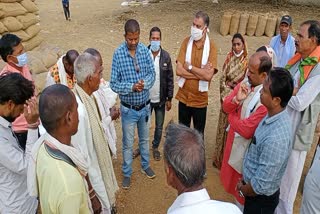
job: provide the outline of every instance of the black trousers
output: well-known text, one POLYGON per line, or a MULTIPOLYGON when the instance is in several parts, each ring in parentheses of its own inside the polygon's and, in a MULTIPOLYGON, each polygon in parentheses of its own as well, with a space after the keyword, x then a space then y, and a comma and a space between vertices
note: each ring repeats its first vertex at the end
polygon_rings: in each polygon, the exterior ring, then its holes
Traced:
POLYGON ((26 147, 27 136, 28 132, 26 130, 25 132, 21 132, 19 133, 15 132, 15 134, 17 138, 19 144, 24 151, 26 147))
POLYGON ((71 17, 70 16, 69 4, 63 4, 63 8, 66 20, 67 20, 71 17))
POLYGON ((270 196, 260 195, 253 197, 245 197, 244 212, 242 213, 247 214, 274 214, 274 212, 279 202, 280 189, 274 193, 274 194, 270 196))
POLYGON ((192 118, 193 122, 193 127, 197 130, 204 136, 204 132, 206 121, 206 119, 207 107, 201 108, 189 107, 184 104, 185 103, 179 102, 178 109, 178 117, 179 123, 180 123, 186 126, 190 127, 191 121, 192 118))

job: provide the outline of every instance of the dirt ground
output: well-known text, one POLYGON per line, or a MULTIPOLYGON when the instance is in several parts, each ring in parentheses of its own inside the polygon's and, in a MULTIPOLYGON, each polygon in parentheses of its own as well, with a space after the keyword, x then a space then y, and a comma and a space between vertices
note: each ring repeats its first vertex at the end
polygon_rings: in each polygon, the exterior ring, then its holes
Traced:
MULTIPOLYGON (((240 0, 225 0, 218 4, 213 4, 211 0, 167 0, 157 3, 136 7, 120 8, 120 0, 79 0, 70 2, 72 22, 65 21, 62 8, 61 1, 37 1, 40 11, 42 35, 49 43, 55 44, 64 50, 73 49, 82 51, 89 47, 97 48, 101 52, 104 62, 104 77, 109 80, 110 74, 112 57, 114 50, 123 40, 123 30, 124 22, 131 17, 139 21, 141 29, 141 42, 148 44, 148 35, 150 27, 157 26, 162 30, 162 45, 171 55, 173 62, 177 55, 183 38, 189 35, 191 21, 194 13, 199 10, 206 11, 210 17, 210 37, 213 38, 218 48, 218 68, 221 68, 227 53, 231 47, 231 36, 221 36, 218 32, 221 17, 224 11, 231 9, 241 11, 254 11, 265 13, 272 11, 288 11, 293 18, 295 30, 300 22, 307 19, 320 19, 320 8, 287 5, 281 6, 272 6, 266 1, 240 0)), ((132 176, 132 184, 130 190, 120 190, 118 195, 117 206, 120 214, 139 213, 165 213, 176 198, 176 192, 167 185, 162 161, 156 162, 151 158, 151 166, 158 176, 153 180, 148 179, 140 173, 140 161, 138 157, 133 164, 134 172, 132 176)), ((212 167, 211 160, 215 139, 219 108, 219 82, 220 74, 218 73, 212 80, 209 96, 209 101, 205 136, 207 165, 207 178, 204 184, 213 199, 233 202, 232 197, 224 191, 219 178, 219 172, 212 167)), ((121 124, 117 120, 118 142, 118 159, 114 161, 114 166, 120 187, 122 182, 121 167, 122 158, 121 149, 121 124)), ((251 54, 260 46, 269 43, 270 37, 245 37, 251 54)), ((166 114, 166 122, 172 119, 177 121, 177 101, 173 99, 173 109, 166 114)), ((301 198, 301 191, 299 191, 295 205, 295 214, 299 210, 301 198)), ((309 152, 304 174, 308 168, 315 148, 309 152)), ((150 143, 153 136, 153 124, 150 130, 150 143)))

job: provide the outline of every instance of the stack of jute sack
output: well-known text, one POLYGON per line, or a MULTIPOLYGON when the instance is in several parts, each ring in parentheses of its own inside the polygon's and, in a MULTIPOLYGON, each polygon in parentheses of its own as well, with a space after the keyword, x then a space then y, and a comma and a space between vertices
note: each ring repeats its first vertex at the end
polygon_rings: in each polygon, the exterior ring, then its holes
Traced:
MULTIPOLYGON (((0 0, 0 34, 1 36, 7 33, 11 33, 16 35, 22 39, 22 43, 24 47, 27 52, 29 61, 28 64, 34 78, 36 86, 39 91, 43 91, 42 90, 44 86, 47 73, 50 67, 56 63, 58 58, 62 55, 62 50, 52 45, 47 44, 39 34, 41 30, 40 25, 39 10, 34 0, 0 0)), ((0 71, 3 67, 4 63, 1 59, 0 64, 0 71)))
POLYGON ((261 14, 262 13, 247 12, 245 11, 240 13, 239 11, 228 11, 223 14, 221 21, 220 27, 220 31, 221 35, 225 36, 229 34, 233 35, 236 33, 240 33, 243 35, 251 36, 255 36, 259 37, 264 35, 270 37, 271 37, 277 34, 279 30, 279 26, 282 15, 288 15, 288 12, 269 13, 261 14))

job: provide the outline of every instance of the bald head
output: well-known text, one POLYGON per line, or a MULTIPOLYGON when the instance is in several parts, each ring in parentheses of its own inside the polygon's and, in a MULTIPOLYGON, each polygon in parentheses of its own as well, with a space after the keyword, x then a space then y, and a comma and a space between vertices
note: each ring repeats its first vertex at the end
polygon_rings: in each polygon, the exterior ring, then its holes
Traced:
POLYGON ((65 116, 68 111, 71 111, 72 106, 76 101, 75 97, 73 93, 67 86, 60 84, 56 84, 46 88, 42 93, 40 97, 39 104, 39 112, 41 121, 44 127, 49 133, 52 131, 57 129, 59 125, 59 121, 65 116))
POLYGON ((79 55, 79 53, 75 50, 71 50, 67 51, 66 55, 66 59, 69 64, 73 64, 76 59, 79 55))
POLYGON ((166 138, 164 146, 164 152, 165 162, 172 167, 174 171, 176 176, 185 187, 193 187, 202 184, 204 178, 205 172, 205 150, 202 136, 195 130, 180 124, 170 123, 166 130, 166 138))
POLYGON ((258 65, 258 69, 259 73, 266 72, 268 73, 271 69, 272 65, 271 59, 268 54, 267 52, 263 51, 258 51, 251 56, 249 60, 249 64, 251 64, 258 65))

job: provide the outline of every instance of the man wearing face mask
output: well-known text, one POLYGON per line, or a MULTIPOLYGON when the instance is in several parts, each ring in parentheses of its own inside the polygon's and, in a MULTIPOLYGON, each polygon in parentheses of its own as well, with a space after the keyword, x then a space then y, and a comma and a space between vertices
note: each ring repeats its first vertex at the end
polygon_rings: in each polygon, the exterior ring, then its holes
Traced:
MULTIPOLYGON (((29 80, 33 82, 31 73, 27 65, 28 61, 27 54, 26 54, 20 38, 13 34, 4 34, 0 40, 0 54, 2 58, 6 63, 6 64, 0 73, 0 77, 4 72, 15 73, 20 73, 24 77, 29 80)), ((14 131, 18 139, 20 145, 24 150, 26 145, 28 125, 26 120, 23 114, 22 114, 12 123, 14 131)))
POLYGON ((176 98, 179 102, 179 122, 189 127, 190 127, 191 119, 193 119, 193 126, 203 135, 205 127, 208 101, 208 94, 209 84, 213 76, 217 71, 217 52, 213 40, 210 41, 208 35, 209 18, 207 14, 201 11, 198 11, 195 16, 191 28, 191 36, 187 37, 182 43, 177 60, 177 67, 176 74, 179 76, 178 81, 179 89, 176 98))

